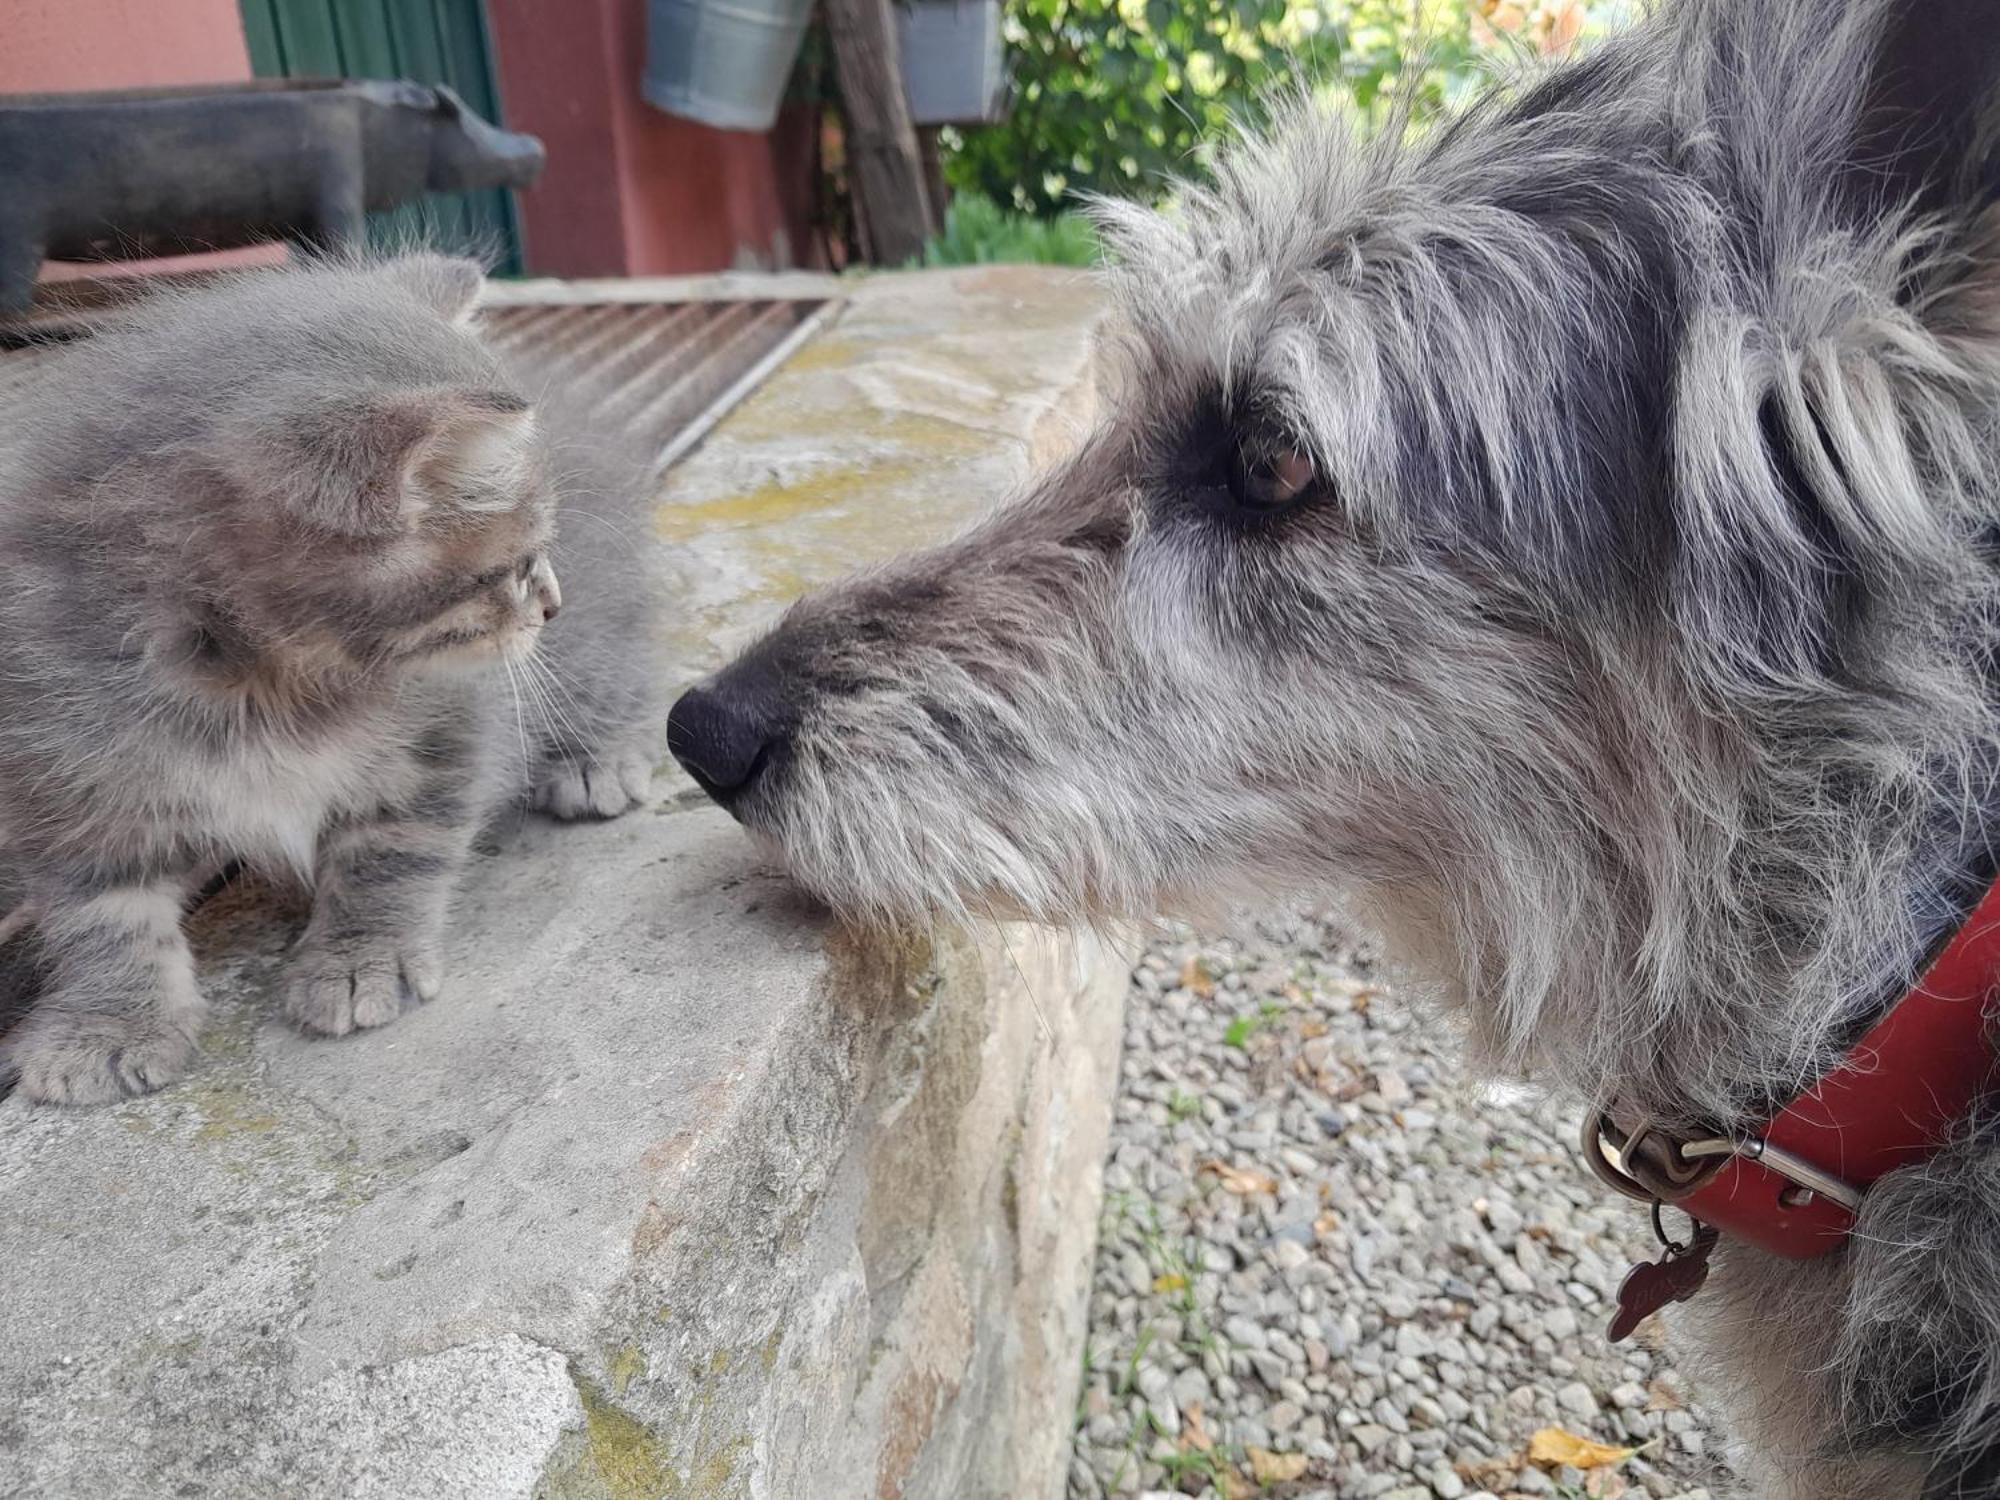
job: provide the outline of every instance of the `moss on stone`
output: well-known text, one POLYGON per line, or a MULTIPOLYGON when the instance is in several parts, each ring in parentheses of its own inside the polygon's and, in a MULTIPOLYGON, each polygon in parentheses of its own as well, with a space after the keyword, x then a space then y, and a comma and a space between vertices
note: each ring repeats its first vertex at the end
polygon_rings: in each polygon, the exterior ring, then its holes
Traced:
MULTIPOLYGON (((565 1442, 551 1460, 535 1491, 536 1500, 739 1500, 748 1493, 748 1476, 742 1465, 751 1448, 750 1437, 740 1434, 718 1440, 708 1435, 706 1420, 697 1423, 693 1457, 685 1469, 658 1431, 619 1405, 612 1395, 572 1368, 569 1375, 583 1408, 584 1426, 580 1441, 565 1442)), ((644 1370, 644 1355, 634 1346, 626 1345, 611 1356, 611 1378, 615 1388, 644 1370)), ((727 1353, 708 1361, 717 1371, 728 1367, 727 1353)))
POLYGON ((226 1084, 214 1084, 196 1089, 196 1103, 205 1121, 195 1132, 195 1140, 209 1143, 225 1141, 247 1134, 260 1135, 275 1131, 280 1123, 278 1116, 263 1108, 246 1090, 226 1084))
POLYGON ((802 516, 873 498, 883 486, 907 482, 928 471, 928 464, 916 457, 898 457, 839 465, 791 482, 774 481, 708 500, 663 504, 655 512, 655 530, 668 542, 685 542, 723 529, 736 530, 789 523, 802 516))
POLYGON ((572 1366, 570 1375, 584 1412, 583 1442, 561 1448, 537 1488, 537 1500, 680 1500, 689 1493, 674 1468, 666 1446, 647 1426, 620 1408, 593 1382, 580 1376, 572 1366))
POLYGON ((623 1395, 635 1378, 641 1378, 647 1373, 646 1357, 636 1344, 627 1342, 614 1351, 608 1362, 608 1373, 614 1394, 623 1395))
POLYGON ((744 1491, 745 1486, 738 1472, 739 1462, 751 1445, 748 1437, 737 1437, 726 1442, 717 1450, 699 1461, 689 1477, 686 1493, 690 1500, 728 1500, 744 1491))

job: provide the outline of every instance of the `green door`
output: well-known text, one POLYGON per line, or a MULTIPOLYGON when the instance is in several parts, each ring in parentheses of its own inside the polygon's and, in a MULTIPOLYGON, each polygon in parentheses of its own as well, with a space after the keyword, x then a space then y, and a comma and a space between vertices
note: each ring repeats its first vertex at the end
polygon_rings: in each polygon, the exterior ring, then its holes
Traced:
MULTIPOLYGON (((482 0, 239 0, 253 67, 259 77, 331 77, 395 79, 450 86, 475 111, 496 125, 502 123, 482 0)), ((370 216, 370 241, 383 248, 407 247, 414 241, 486 259, 500 273, 521 271, 517 223, 510 193, 502 188, 437 196, 370 216)))

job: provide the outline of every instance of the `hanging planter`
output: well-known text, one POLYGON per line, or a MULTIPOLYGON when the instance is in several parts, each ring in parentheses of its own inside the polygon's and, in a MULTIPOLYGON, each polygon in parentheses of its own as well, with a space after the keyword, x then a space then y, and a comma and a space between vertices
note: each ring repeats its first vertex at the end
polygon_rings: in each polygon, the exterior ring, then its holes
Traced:
POLYGON ((1004 46, 1001 33, 1001 0, 905 0, 897 6, 902 68, 913 124, 924 125, 984 123, 1000 119, 1005 111, 1007 84, 1004 46))
POLYGON ((765 132, 773 125, 808 22, 812 0, 649 0, 647 61, 642 86, 643 97, 661 110, 721 129, 765 132))

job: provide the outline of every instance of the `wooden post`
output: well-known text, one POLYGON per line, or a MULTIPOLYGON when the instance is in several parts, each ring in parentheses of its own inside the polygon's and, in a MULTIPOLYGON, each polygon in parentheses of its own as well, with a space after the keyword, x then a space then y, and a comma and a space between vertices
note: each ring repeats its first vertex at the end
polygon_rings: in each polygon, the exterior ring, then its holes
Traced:
POLYGON ((901 75, 898 37, 890 0, 825 0, 825 14, 846 116, 848 164, 870 258, 879 264, 898 265, 919 255, 930 228, 931 216, 920 154, 901 75))
POLYGON ((918 126, 916 132, 927 195, 931 234, 943 233, 945 213, 951 195, 944 175, 939 138, 940 126, 918 126))

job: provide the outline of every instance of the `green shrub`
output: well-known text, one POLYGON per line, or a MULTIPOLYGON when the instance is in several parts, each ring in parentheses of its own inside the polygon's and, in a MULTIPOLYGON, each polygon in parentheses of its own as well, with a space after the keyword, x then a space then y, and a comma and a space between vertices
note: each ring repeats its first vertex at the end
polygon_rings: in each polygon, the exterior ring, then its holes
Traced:
POLYGON ((1080 266, 1094 265, 1098 258, 1097 240, 1090 223, 1075 213, 1061 213, 1045 219, 1002 207, 979 191, 957 192, 947 210, 944 231, 926 243, 920 263, 929 266, 953 266, 991 263, 1028 262, 1080 266))
POLYGON ((1270 99, 1304 89, 1345 97, 1366 121, 1378 121, 1396 106, 1420 123, 1454 101, 1501 61, 1565 49, 1578 36, 1624 20, 1634 0, 1158 0, 1007 0, 1005 27, 1016 96, 1009 119, 947 136, 946 174, 953 186, 1038 215, 1055 215, 1085 192, 1156 200, 1172 177, 1201 172, 1216 144, 1237 124, 1255 125, 1270 99))

